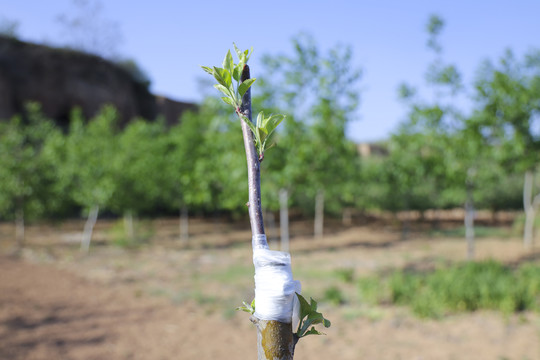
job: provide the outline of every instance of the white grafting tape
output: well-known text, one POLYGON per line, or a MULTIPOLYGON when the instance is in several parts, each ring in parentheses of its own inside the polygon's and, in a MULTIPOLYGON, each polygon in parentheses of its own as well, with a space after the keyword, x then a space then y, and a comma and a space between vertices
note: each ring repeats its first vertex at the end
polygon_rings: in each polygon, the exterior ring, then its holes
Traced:
POLYGON ((276 320, 281 322, 290 323, 293 318, 293 308, 296 297, 295 293, 300 293, 301 289, 300 282, 293 280, 291 265, 291 259, 289 253, 260 248, 254 248, 253 253, 253 258, 255 269, 255 317, 262 320, 276 320))

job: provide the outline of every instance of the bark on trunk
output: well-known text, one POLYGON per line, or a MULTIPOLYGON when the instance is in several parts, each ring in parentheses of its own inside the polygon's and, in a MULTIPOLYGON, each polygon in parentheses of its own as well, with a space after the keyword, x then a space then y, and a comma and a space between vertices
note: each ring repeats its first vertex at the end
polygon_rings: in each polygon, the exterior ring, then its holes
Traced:
POLYGON ((80 251, 84 253, 88 253, 91 239, 93 233, 93 229, 97 220, 99 210, 99 206, 95 205, 91 208, 87 221, 85 223, 83 235, 81 241, 81 246, 80 251))
POLYGON ((288 360, 294 358, 294 351, 298 338, 293 334, 291 324, 289 323, 283 323, 276 321, 270 321, 260 320, 252 316, 251 321, 256 325, 257 329, 258 355, 258 359, 279 360, 288 360))
POLYGON ((21 202, 17 207, 15 215, 15 229, 16 247, 15 251, 18 255, 24 247, 25 237, 25 229, 24 214, 24 210, 21 202))
POLYGON ((314 237, 317 239, 323 239, 324 223, 324 200, 325 193, 324 195, 324 190, 320 189, 317 193, 315 201, 315 210, 314 233, 314 237))
POLYGON ((127 211, 124 215, 124 227, 127 239, 130 243, 133 243, 135 239, 135 234, 133 222, 133 215, 131 211, 127 211))
POLYGON ((475 172, 474 168, 470 168, 467 173, 468 177, 466 181, 466 191, 465 214, 464 221, 466 241, 467 241, 467 258, 470 262, 474 259, 475 255, 475 243, 474 222, 474 215, 475 209, 474 209, 473 186, 473 182, 472 177, 475 172))
POLYGON ((348 226, 352 225, 352 209, 350 208, 344 208, 342 214, 342 223, 344 226, 348 226))
POLYGON ((533 232, 535 212, 532 198, 534 177, 532 171, 527 171, 524 178, 523 199, 525 215, 524 233, 523 238, 524 247, 527 249, 531 249, 533 244, 533 232))
POLYGON ((475 241, 474 226, 474 207, 472 201, 472 199, 468 199, 465 205, 465 216, 464 218, 465 232, 467 244, 467 259, 470 261, 474 259, 475 255, 475 246, 474 239, 475 241))
POLYGON ((280 225, 281 247, 281 251, 289 252, 290 245, 289 242, 289 229, 288 206, 288 191, 285 189, 281 189, 279 193, 280 205, 280 225))
POLYGON ((179 227, 180 233, 180 241, 187 244, 189 240, 189 216, 188 209, 186 205, 181 206, 179 227))
MULTIPOLYGON (((254 145, 253 135, 247 124, 241 120, 245 151, 247 160, 248 176, 249 198, 249 211, 252 236, 258 242, 252 244, 256 246, 268 248, 268 244, 262 235, 265 235, 262 213, 260 182, 260 165, 259 158, 254 145)), ((295 342, 293 336, 291 324, 272 320, 268 321, 255 319, 254 323, 257 328, 257 332, 258 360, 293 360, 295 342)), ((251 89, 248 89, 243 97, 240 112, 252 122, 251 101, 251 89)), ((245 65, 241 78, 242 82, 250 78, 249 66, 245 65)))

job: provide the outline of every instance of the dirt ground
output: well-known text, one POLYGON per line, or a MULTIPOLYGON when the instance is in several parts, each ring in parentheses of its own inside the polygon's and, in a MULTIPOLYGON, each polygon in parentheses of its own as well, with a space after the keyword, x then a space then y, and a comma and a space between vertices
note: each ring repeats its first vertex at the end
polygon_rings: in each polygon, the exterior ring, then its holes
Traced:
MULTIPOLYGON (((13 243, 14 228, 8 223, 0 224, 0 283, 0 360, 44 359, 256 359, 256 333, 246 314, 233 310, 243 300, 250 301, 253 295, 250 232, 244 223, 192 220, 190 229, 191 237, 188 242, 178 241, 178 220, 162 219, 146 223, 149 229, 144 243, 131 247, 112 245, 120 224, 112 221, 99 221, 89 255, 79 255, 77 242, 83 222, 75 221, 59 224, 30 226, 27 231, 27 245, 20 258, 9 256, 13 243)), ((458 359, 529 360, 540 359, 540 314, 527 313, 508 316, 492 312, 450 315, 440 320, 423 320, 415 317, 405 308, 365 305, 354 282, 342 282, 336 274, 345 269, 351 271, 355 279, 377 271, 408 266, 430 266, 439 261, 457 261, 465 257, 464 239, 428 235, 424 232, 412 232, 407 240, 401 240, 401 233, 391 226, 365 223, 347 226, 331 225, 323 239, 313 240, 310 222, 296 222, 291 225, 292 239, 293 274, 302 282, 304 295, 322 299, 324 290, 330 286, 339 286, 347 301, 341 306, 320 301, 320 309, 332 322, 331 328, 323 330, 327 336, 310 336, 299 341, 294 359, 458 359)), ((477 243, 477 258, 497 258, 507 262, 538 261, 538 253, 525 253, 518 238, 480 238, 477 243)))

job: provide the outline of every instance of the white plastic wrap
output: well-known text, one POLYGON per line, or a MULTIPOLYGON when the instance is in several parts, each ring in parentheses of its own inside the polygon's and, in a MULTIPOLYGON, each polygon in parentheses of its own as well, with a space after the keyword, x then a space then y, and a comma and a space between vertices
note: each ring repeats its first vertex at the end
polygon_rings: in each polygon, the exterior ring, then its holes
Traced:
POLYGON ((253 254, 253 258, 255 269, 255 317, 262 320, 275 320, 288 323, 293 321, 293 332, 298 325, 298 316, 293 316, 293 309, 295 301, 297 302, 296 292, 300 293, 301 287, 300 282, 293 280, 290 254, 285 252, 273 251, 266 248, 254 247, 253 254))

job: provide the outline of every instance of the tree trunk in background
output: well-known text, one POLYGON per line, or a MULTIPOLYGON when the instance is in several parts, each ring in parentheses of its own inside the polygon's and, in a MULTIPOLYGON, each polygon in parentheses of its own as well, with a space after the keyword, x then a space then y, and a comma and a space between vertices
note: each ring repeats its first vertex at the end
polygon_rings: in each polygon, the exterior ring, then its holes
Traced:
POLYGON ((475 168, 469 168, 467 172, 466 187, 465 215, 464 217, 465 235, 467 243, 467 258, 470 262, 474 259, 475 255, 475 244, 474 221, 475 211, 474 207, 473 188, 473 177, 476 172, 475 168))
POLYGON ((24 214, 24 210, 22 205, 22 201, 18 201, 17 208, 15 214, 15 232, 16 244, 16 248, 15 252, 18 254, 23 249, 25 240, 25 229, 24 214))
POLYGON ((288 192, 286 189, 282 189, 279 191, 280 211, 280 227, 281 247, 281 251, 289 252, 289 228, 288 205, 288 192))
POLYGON ((97 220, 99 210, 99 206, 94 205, 89 213, 88 218, 85 224, 82 238, 80 251, 84 253, 88 253, 91 239, 93 233, 93 229, 97 220))
POLYGON ((323 239, 324 223, 324 196, 325 198, 324 190, 319 189, 316 196, 315 203, 315 210, 314 233, 314 237, 317 239, 323 239))
POLYGON ((275 218, 274 213, 271 211, 268 210, 264 211, 264 218, 266 218, 266 222, 268 230, 267 232, 268 242, 277 241, 275 218))
POLYGON ((352 209, 347 207, 348 208, 344 208, 342 214, 342 224, 345 226, 350 226, 352 223, 352 209))
POLYGON ((532 171, 527 171, 524 178, 523 197, 523 201, 525 214, 524 233, 523 241, 525 249, 531 249, 533 241, 533 232, 535 212, 532 199, 534 176, 532 171))
MULTIPOLYGON (((405 200, 404 213, 405 217, 402 223, 402 229, 401 240, 407 240, 409 236, 410 229, 409 208, 409 199, 406 195, 405 200)), ((396 216, 397 218, 397 213, 396 216)))
POLYGON ((467 192, 467 199, 465 205, 465 216, 464 218, 465 232, 467 244, 467 258, 470 262, 475 258, 475 248, 474 217, 474 213, 475 211, 473 203, 472 192, 468 185, 467 192))
POLYGON ((189 240, 189 215, 187 206, 184 204, 182 204, 180 212, 179 230, 180 232, 180 241, 187 244, 189 240))
POLYGON ((125 232, 128 242, 133 243, 135 239, 135 234, 133 222, 133 215, 131 211, 128 211, 124 213, 124 226, 125 232))

